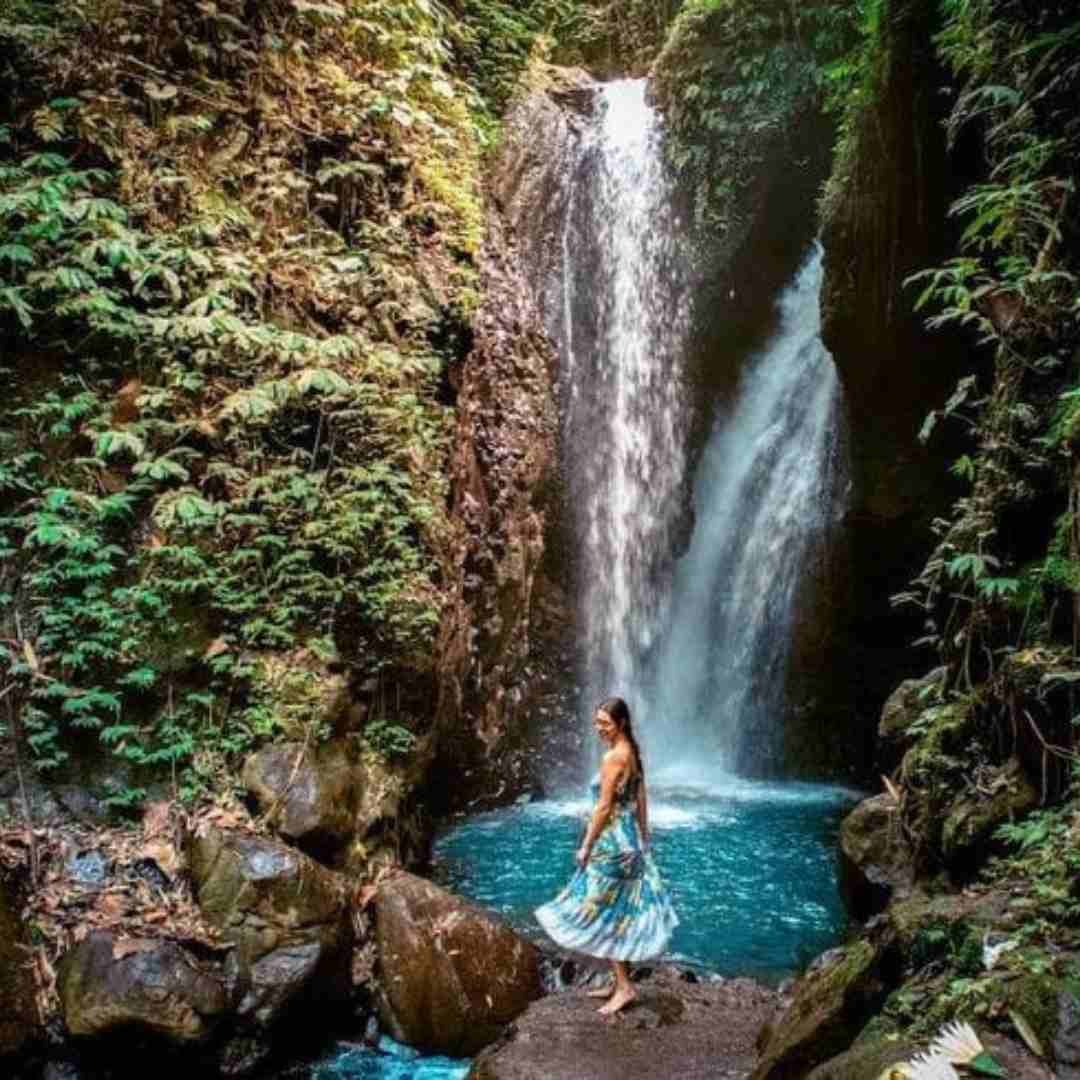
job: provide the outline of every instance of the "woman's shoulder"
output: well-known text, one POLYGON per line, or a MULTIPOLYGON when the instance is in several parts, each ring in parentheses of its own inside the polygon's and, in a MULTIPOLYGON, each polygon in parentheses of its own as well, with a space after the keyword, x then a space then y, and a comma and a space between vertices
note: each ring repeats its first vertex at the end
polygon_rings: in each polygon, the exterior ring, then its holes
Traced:
POLYGON ((603 757, 601 767, 603 771, 613 772, 619 775, 625 774, 627 770, 633 768, 634 761, 632 749, 625 746, 617 746, 606 751, 603 757))

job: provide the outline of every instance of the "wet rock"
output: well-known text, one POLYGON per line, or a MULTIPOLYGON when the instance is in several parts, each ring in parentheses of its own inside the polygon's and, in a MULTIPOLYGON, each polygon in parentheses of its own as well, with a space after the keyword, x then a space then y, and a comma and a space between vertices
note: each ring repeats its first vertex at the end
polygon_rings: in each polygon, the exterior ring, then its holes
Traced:
POLYGON ((276 830, 309 853, 324 856, 344 846, 353 835, 357 806, 361 791, 361 775, 348 745, 344 740, 335 740, 311 749, 296 742, 270 745, 247 758, 243 771, 243 784, 276 830))
POLYGON ((812 1068, 846 1050, 870 1017, 884 1001, 892 985, 894 973, 893 941, 888 927, 880 926, 877 933, 846 947, 830 950, 797 982, 790 1002, 779 1016, 765 1028, 759 1041, 760 1058, 751 1080, 793 1080, 804 1075, 812 1068))
POLYGON ((920 620, 889 602, 925 564, 932 518, 944 514, 954 497, 946 464, 957 453, 946 437, 923 443, 916 437, 926 413, 948 399, 969 353, 956 336, 927 330, 903 283, 912 272, 941 263, 949 256, 950 231, 946 223, 955 181, 948 156, 943 121, 951 102, 942 89, 943 70, 933 41, 942 17, 936 0, 884 0, 876 53, 876 83, 854 114, 845 154, 837 156, 822 213, 825 278, 822 291, 822 337, 834 358, 843 385, 849 436, 852 489, 847 511, 851 549, 849 610, 854 614, 848 663, 862 710, 867 714, 887 698, 900 673, 912 672, 910 641, 921 632, 920 620))
POLYGON ((374 900, 374 932, 379 964, 379 1015, 384 1028, 400 1042, 452 1056, 469 1056, 497 1038, 508 1024, 542 993, 538 951, 515 934, 505 923, 478 907, 412 874, 399 873, 381 882, 374 900))
POLYGON ((882 911, 894 894, 910 886, 913 876, 913 862, 902 832, 898 805, 891 795, 883 794, 863 801, 845 817, 841 825, 839 843, 840 854, 839 883, 842 896, 851 914, 863 921, 882 911))
POLYGON ((82 1080, 83 1075, 75 1064, 69 1061, 52 1061, 45 1064, 42 1074, 42 1080, 82 1080))
POLYGON ((954 877, 969 877, 994 850, 993 837, 998 827, 1023 815, 1039 804, 1039 794, 1025 774, 1018 760, 1013 758, 982 783, 979 790, 965 792, 951 804, 942 828, 941 841, 942 856, 954 877))
POLYGON ((96 931, 64 955, 59 966, 57 986, 67 1030, 76 1036, 95 1036, 123 1028, 160 1036, 178 1045, 204 1041, 228 1010, 229 1001, 224 981, 217 974, 201 969, 181 947, 170 941, 124 939, 108 931, 96 931))
POLYGON ((629 1080, 720 1080, 746 1077, 754 1061, 754 1036, 777 1001, 775 993, 747 979, 691 983, 666 970, 637 985, 639 999, 613 1020, 596 1016, 597 1002, 579 990, 548 996, 530 1006, 514 1025, 506 1040, 480 1053, 469 1074, 469 1080, 629 1080))
POLYGON ((211 829, 188 838, 189 860, 197 900, 205 916, 234 944, 238 983, 241 991, 237 1014, 263 1028, 272 1024, 288 1007, 299 1006, 341 1007, 348 999, 352 932, 343 880, 302 853, 279 842, 255 835, 211 829))
POLYGON ((26 948, 26 934, 18 914, 14 896, 0 880, 0 1059, 19 1052, 37 1036, 39 1023, 35 1005, 36 991, 26 948))

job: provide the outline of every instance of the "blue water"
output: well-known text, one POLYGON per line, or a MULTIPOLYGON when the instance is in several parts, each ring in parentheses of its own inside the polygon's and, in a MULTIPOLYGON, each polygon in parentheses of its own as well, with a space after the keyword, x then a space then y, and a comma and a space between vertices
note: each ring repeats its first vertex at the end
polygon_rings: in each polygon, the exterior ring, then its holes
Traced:
MULTIPOLYGON (((654 854, 674 897, 680 918, 668 958, 723 975, 750 975, 772 983, 792 974, 816 954, 836 943, 846 923, 836 884, 836 833, 840 817, 857 796, 846 788, 802 783, 767 783, 732 779, 711 788, 654 789, 650 801, 654 854)), ((541 801, 473 816, 442 834, 435 846, 436 872, 446 886, 501 913, 525 935, 538 939, 541 933, 532 916, 533 909, 556 894, 574 869, 572 860, 590 807, 587 801, 541 801)))
POLYGON ((339 1049, 327 1060, 314 1066, 310 1075, 312 1080, 465 1080, 470 1065, 469 1061, 436 1056, 423 1056, 417 1051, 384 1036, 379 1041, 377 1049, 364 1046, 347 1046, 339 1049))

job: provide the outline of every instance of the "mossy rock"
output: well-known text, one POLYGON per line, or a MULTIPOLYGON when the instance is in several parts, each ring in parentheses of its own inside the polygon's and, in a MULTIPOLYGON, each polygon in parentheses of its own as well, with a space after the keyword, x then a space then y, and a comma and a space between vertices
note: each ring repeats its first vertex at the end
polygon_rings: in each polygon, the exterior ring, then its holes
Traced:
POLYGON ((918 1045, 905 1039, 876 1038, 865 1041, 861 1039, 848 1050, 814 1068, 807 1076, 807 1080, 875 1080, 887 1068, 907 1060, 918 1051, 918 1045))
POLYGON ((905 680, 890 695, 883 706, 878 728, 878 751, 885 769, 892 769, 916 738, 911 729, 924 714, 929 706, 939 704, 946 673, 944 667, 936 669, 921 678, 905 680))
POLYGON ((884 794, 863 801, 846 816, 841 825, 839 843, 840 864, 839 869, 840 891, 849 910, 857 919, 864 920, 883 910, 894 893, 910 886, 913 875, 912 858, 900 830, 899 807, 892 795, 884 794))
POLYGON ((1018 760, 1014 758, 996 771, 992 779, 982 787, 989 789, 989 795, 978 791, 965 792, 954 801, 949 808, 942 827, 941 855, 953 877, 968 878, 994 851, 993 837, 999 825, 1016 820, 1039 804, 1039 794, 1026 775, 1018 760))
POLYGON ((66 953, 58 966, 57 986, 66 1026, 70 1034, 83 1037, 100 1036, 117 1031, 152 1035, 179 1046, 205 1041, 228 1013, 231 1000, 222 974, 214 970, 204 970, 185 949, 170 940, 126 939, 110 931, 96 931, 66 953))
POLYGON ((924 709, 907 732, 918 738, 904 755, 899 770, 899 783, 904 792, 903 809, 904 826, 914 850, 917 872, 924 873, 938 862, 940 855, 941 834, 947 808, 955 792, 958 778, 970 765, 968 748, 974 733, 975 716, 972 701, 964 698, 924 709))
POLYGON ((846 947, 826 953, 797 983, 789 1007, 763 1033, 759 1061, 751 1080, 786 1080, 804 1076, 814 1066, 845 1051, 888 995, 892 980, 892 939, 887 932, 877 940, 864 938, 846 947))
POLYGON ((1055 1045, 1059 1030, 1061 996, 1068 991, 1063 981, 1048 974, 1028 973, 1005 984, 1004 994, 1009 1010, 1018 1015, 1028 1024, 1046 1051, 1050 1052, 1055 1045))
POLYGON ((886 915, 895 935, 900 950, 906 955, 910 953, 919 934, 930 925, 948 925, 958 921, 964 917, 964 911, 959 898, 947 894, 931 896, 921 890, 917 890, 891 904, 886 915))
POLYGON ((205 917, 233 944, 242 993, 237 1014, 263 1028, 271 1026, 286 1010, 299 1005, 329 1009, 343 1006, 348 1000, 353 936, 344 880, 302 853, 275 840, 251 834, 208 828, 189 837, 188 852, 196 899, 205 917))

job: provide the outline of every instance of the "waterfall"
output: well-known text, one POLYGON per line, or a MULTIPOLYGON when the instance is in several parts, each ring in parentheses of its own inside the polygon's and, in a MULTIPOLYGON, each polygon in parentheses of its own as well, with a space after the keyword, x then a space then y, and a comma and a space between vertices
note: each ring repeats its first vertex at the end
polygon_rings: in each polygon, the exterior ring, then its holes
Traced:
POLYGON ((673 186, 662 164, 660 120, 645 100, 645 82, 627 80, 602 87, 597 120, 582 136, 573 165, 567 171, 560 255, 561 292, 552 328, 560 355, 564 463, 576 553, 578 624, 582 631, 579 685, 583 719, 606 694, 620 693, 640 712, 644 747, 653 773, 672 783, 715 783, 731 772, 775 770, 784 711, 790 641, 809 566, 822 558, 839 491, 838 386, 834 366, 820 339, 821 250, 816 246, 778 304, 776 329, 766 345, 746 361, 738 391, 718 409, 691 488, 688 444, 694 403, 687 376, 692 268, 689 237, 677 214, 673 186), (680 558, 692 499, 694 525, 688 547, 680 558))
POLYGON ((652 760, 673 782, 714 783, 723 772, 772 769, 778 765, 778 727, 784 719, 787 666, 796 610, 811 562, 824 557, 832 525, 840 512, 844 477, 840 438, 838 378, 820 336, 821 247, 816 244, 796 277, 778 300, 778 324, 769 342, 748 361, 731 406, 716 419, 697 474, 694 496, 696 522, 689 550, 677 564, 668 621, 661 635, 649 699, 652 760))
POLYGON ((645 81, 624 79, 601 88, 598 119, 583 142, 571 182, 562 235, 562 318, 555 335, 560 346, 564 457, 578 553, 578 624, 584 633, 581 701, 587 713, 605 695, 616 691, 633 697, 644 681, 643 661, 649 654, 669 596, 674 535, 683 512, 689 396, 683 383, 683 357, 689 322, 687 245, 673 208, 675 200, 662 161, 658 117, 645 101, 645 81))

